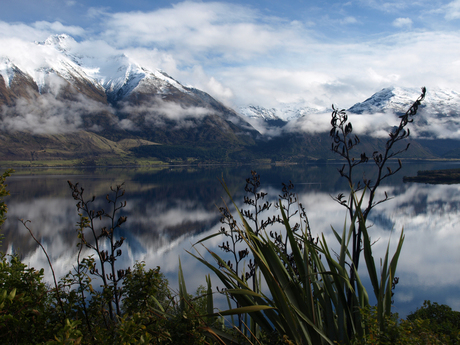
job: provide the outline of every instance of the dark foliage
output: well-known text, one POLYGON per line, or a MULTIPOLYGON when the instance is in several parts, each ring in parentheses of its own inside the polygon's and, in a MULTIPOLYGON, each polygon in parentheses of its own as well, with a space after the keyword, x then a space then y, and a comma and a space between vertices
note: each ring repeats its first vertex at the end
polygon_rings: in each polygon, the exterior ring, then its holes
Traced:
POLYGON ((407 316, 407 319, 413 322, 417 320, 427 320, 429 323, 428 328, 435 334, 445 335, 449 340, 451 344, 460 344, 460 312, 451 310, 453 309, 446 305, 439 305, 438 303, 425 300, 422 306, 415 311, 407 316))
MULTIPOLYGON (((374 207, 390 199, 386 191, 382 198, 376 200, 376 191, 383 181, 398 172, 402 167, 401 159, 397 159, 397 167, 390 167, 392 160, 402 153, 408 150, 410 143, 402 147, 397 144, 410 136, 410 131, 407 126, 413 119, 426 93, 426 88, 423 86, 421 95, 404 114, 400 116, 400 124, 392 128, 384 148, 380 151, 376 150, 370 156, 365 152, 355 152, 360 143, 360 139, 353 131, 353 127, 344 109, 339 109, 333 106, 330 135, 332 142, 331 150, 346 161, 338 171, 341 177, 347 180, 352 193, 366 190, 367 198, 362 207, 363 224, 366 224, 367 217, 374 207), (371 172, 363 173, 362 177, 356 176, 356 167, 368 163, 371 160, 374 164, 375 180, 370 180, 371 172)), ((353 230, 352 243, 352 263, 350 267, 350 275, 352 288, 355 289, 356 273, 359 267, 359 263, 362 250, 362 235, 363 231, 361 223, 353 230)), ((354 220, 356 209, 351 194, 347 196, 341 193, 333 198, 348 210, 350 220, 354 220)), ((352 292, 350 288, 348 295, 349 303, 352 307, 352 292)), ((348 325, 348 333, 352 333, 351 325, 348 325)))

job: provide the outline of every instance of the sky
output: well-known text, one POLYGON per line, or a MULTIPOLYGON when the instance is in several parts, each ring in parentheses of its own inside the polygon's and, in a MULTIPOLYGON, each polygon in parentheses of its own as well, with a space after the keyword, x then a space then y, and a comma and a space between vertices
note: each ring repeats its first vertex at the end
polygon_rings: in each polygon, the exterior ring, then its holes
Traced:
POLYGON ((347 108, 366 99, 383 88, 393 86, 420 88, 425 85, 428 89, 437 87, 460 91, 460 1, 421 0, 415 1, 402 0, 312 1, 301 0, 211 1, 115 0, 108 1, 72 0, 3 0, 0 16, 0 52, 14 46, 17 41, 44 41, 49 35, 67 33, 89 52, 124 53, 146 68, 161 69, 183 84, 204 90, 226 104, 235 107, 251 104, 274 108, 281 103, 303 102, 315 107, 330 108, 332 103, 342 108, 347 108))

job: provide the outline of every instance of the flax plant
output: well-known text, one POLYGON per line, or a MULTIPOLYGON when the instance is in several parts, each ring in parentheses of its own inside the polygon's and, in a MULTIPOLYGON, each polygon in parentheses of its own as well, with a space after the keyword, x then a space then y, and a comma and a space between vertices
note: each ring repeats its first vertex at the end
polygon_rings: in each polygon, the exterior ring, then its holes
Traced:
MULTIPOLYGON (((294 232, 291 227, 283 207, 279 207, 292 255, 291 259, 264 233, 256 234, 232 200, 241 223, 237 227, 249 250, 252 254, 269 291, 254 290, 247 282, 236 274, 219 255, 208 249, 209 253, 217 262, 217 266, 198 255, 192 255, 212 270, 225 286, 227 293, 237 300, 239 306, 213 315, 232 315, 246 313, 267 335, 275 331, 280 335, 285 335, 296 344, 349 344, 354 337, 363 337, 366 332, 359 309, 370 306, 367 292, 357 272, 354 272, 356 283, 356 290, 352 287, 349 272, 349 263, 352 259, 349 249, 351 239, 357 225, 363 228, 363 247, 367 269, 377 301, 377 310, 380 328, 384 328, 384 316, 391 313, 391 288, 404 237, 402 233, 396 251, 390 261, 388 247, 381 269, 380 278, 376 269, 370 241, 361 209, 364 193, 358 201, 352 190, 356 213, 349 226, 345 224, 341 235, 332 229, 340 247, 338 254, 331 250, 323 234, 318 242, 313 239, 306 227, 294 232), (353 292, 354 308, 350 308, 347 297, 349 290, 353 292), (352 333, 347 332, 347 325, 351 325, 352 333)), ((224 189, 231 198, 230 193, 223 180, 224 189)))
MULTIPOLYGON (((348 298, 349 308, 354 308, 353 299, 353 289, 357 288, 355 284, 356 278, 353 273, 358 270, 361 254, 364 249, 362 243, 367 219, 372 209, 378 205, 393 198, 385 192, 382 198, 377 198, 377 191, 384 180, 396 174, 402 167, 402 162, 398 157, 397 161, 398 165, 394 166, 398 156, 409 149, 410 143, 404 146, 400 146, 410 135, 409 124, 413 122, 419 108, 426 95, 426 88, 422 87, 421 94, 403 115, 399 116, 400 120, 399 125, 395 126, 390 130, 384 147, 380 150, 375 150, 372 154, 372 158, 368 157, 365 152, 357 153, 356 149, 360 143, 360 139, 353 131, 353 127, 344 109, 333 108, 330 135, 333 141, 330 149, 344 159, 345 163, 338 171, 342 177, 346 179, 352 191, 359 191, 368 190, 367 197, 361 210, 356 210, 352 194, 348 198, 342 193, 332 198, 347 209, 350 221, 356 217, 356 212, 360 213, 363 220, 354 229, 351 241, 352 264, 349 269, 352 289, 349 289, 348 298), (369 160, 375 162, 362 177, 357 177, 356 167, 368 164, 369 160), (375 177, 371 181, 372 171, 375 177)), ((348 333, 353 334, 352 325, 348 323, 348 333)))

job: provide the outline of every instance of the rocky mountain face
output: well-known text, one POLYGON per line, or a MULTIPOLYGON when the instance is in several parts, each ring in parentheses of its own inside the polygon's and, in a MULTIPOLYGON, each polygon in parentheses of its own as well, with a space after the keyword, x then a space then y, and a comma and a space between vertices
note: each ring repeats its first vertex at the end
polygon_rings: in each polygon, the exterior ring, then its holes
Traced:
MULTIPOLYGON (((261 106, 249 106, 233 111, 203 91, 183 85, 163 71, 146 69, 125 55, 109 56, 102 64, 100 58, 78 54, 74 49, 76 42, 68 35, 55 35, 42 42, 35 42, 33 58, 16 59, 12 56, 0 56, 0 142, 5 149, 0 151, 0 160, 35 160, 74 159, 97 161, 105 157, 132 158, 156 158, 163 161, 176 159, 183 160, 193 159, 219 161, 241 161, 258 159, 289 160, 336 158, 330 150, 329 126, 330 110, 311 106, 302 102, 283 104, 277 108, 265 108, 261 106)), ((460 125, 460 95, 454 91, 429 90, 412 127, 415 139, 411 157, 454 156, 460 125), (449 145, 441 144, 442 140, 450 140, 449 145)), ((405 111, 420 94, 419 90, 392 87, 382 90, 363 102, 355 105, 347 110, 359 125, 354 127, 362 132, 363 145, 371 151, 383 142, 382 136, 375 138, 375 119, 384 132, 396 123, 398 114, 405 111)))
MULTIPOLYGON (((78 137, 77 132, 86 131, 114 142, 128 138, 147 140, 153 144, 235 147, 254 144, 254 139, 257 133, 240 115, 200 90, 184 86, 162 71, 145 69, 124 55, 110 57, 103 66, 92 66, 92 57, 78 55, 71 52, 75 41, 67 35, 56 35, 36 44, 35 48, 43 53, 43 58, 33 62, 15 61, 7 57, 0 57, 0 103, 1 109, 0 134, 5 142, 12 141, 17 134, 47 137, 48 143, 55 135, 70 134, 69 138, 78 137)), ((20 149, 14 150, 19 145, 7 145, 12 148, 3 155, 3 159, 28 159, 20 149)), ((47 156, 44 151, 50 146, 42 145, 33 150, 40 156, 47 156)), ((97 145, 92 149, 98 152, 97 145)))

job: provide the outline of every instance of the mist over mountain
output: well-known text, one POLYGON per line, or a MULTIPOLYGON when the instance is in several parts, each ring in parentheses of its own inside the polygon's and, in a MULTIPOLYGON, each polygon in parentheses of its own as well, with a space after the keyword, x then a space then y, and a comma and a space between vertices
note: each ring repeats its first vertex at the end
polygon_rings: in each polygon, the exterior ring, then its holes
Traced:
MULTIPOLYGON (((411 125, 411 134, 414 138, 423 139, 460 139, 460 93, 452 90, 446 90, 438 88, 432 88, 427 91, 426 99, 422 102, 416 117, 411 125)), ((403 114, 407 111, 410 100, 415 100, 420 93, 420 89, 412 88, 390 87, 382 90, 376 93, 362 103, 358 103, 348 109, 349 113, 364 115, 386 114, 388 116, 393 114, 398 116, 403 114)))
MULTIPOLYGON (((14 56, 0 56, 0 95, 1 115, 0 130, 3 140, 10 150, 3 153, 4 159, 27 159, 31 148, 23 148, 12 138, 22 132, 29 143, 37 142, 34 147, 35 155, 47 158, 50 154, 50 146, 42 143, 53 141, 53 135, 72 134, 69 138, 75 138, 85 131, 112 141, 109 145, 115 150, 116 143, 123 139, 141 139, 153 144, 217 146, 231 147, 252 144, 257 133, 241 116, 200 90, 184 86, 162 71, 145 69, 125 55, 108 56, 103 59, 97 56, 80 55, 72 52, 77 43, 68 35, 55 35, 42 42, 37 42, 29 46, 31 59, 14 56), (105 64, 99 65, 102 59, 105 64)), ((90 152, 100 145, 96 143, 90 152)), ((74 146, 78 146, 79 138, 74 146)))
MULTIPOLYGON (((0 154, 0 159, 20 161, 76 159, 82 162, 90 160, 95 162, 112 157, 122 160, 155 158, 161 161, 187 160, 218 161, 243 161, 259 159, 290 160, 338 158, 330 151, 330 110, 303 102, 285 103, 275 108, 251 105, 233 110, 203 91, 182 84, 163 71, 144 68, 125 54, 108 55, 97 52, 89 53, 80 49, 78 43, 69 35, 53 35, 43 42, 35 42, 11 50, 11 54, 0 56, 0 143, 5 149, 0 154)), ((428 93, 411 128, 411 137, 414 141, 411 157, 428 158, 447 156, 455 158, 460 136, 460 95, 454 91, 428 88, 428 93)), ((368 99, 348 109, 355 131, 362 135, 363 149, 372 150, 382 144, 392 126, 399 124, 398 116, 406 111, 419 95, 421 90, 392 87, 379 91, 368 99)))

